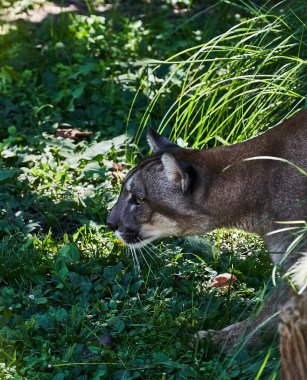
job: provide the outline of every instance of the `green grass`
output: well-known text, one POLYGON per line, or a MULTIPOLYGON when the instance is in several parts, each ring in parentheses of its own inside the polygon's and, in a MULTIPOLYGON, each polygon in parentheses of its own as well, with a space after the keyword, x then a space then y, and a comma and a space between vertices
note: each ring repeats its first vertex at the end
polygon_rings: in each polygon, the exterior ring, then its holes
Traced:
MULTIPOLYGON (((125 173, 149 152, 142 136, 149 124, 175 139, 180 137, 191 146, 212 146, 240 141, 264 130, 303 106, 305 90, 304 37, 302 33, 303 2, 297 1, 268 10, 264 4, 211 2, 205 11, 198 1, 164 1, 154 3, 121 2, 102 15, 95 8, 99 1, 82 3, 76 12, 47 17, 38 25, 26 21, 17 23, 0 39, 0 290, 0 378, 25 379, 274 379, 279 377, 278 340, 266 343, 261 350, 247 350, 244 341, 230 356, 214 349, 210 342, 190 344, 193 336, 199 329, 220 329, 255 312, 270 289, 272 266, 260 238, 236 231, 216 231, 203 238, 167 239, 139 251, 136 258, 105 227, 106 214, 116 199, 121 183, 117 173, 125 173), (56 129, 65 127, 93 131, 91 138, 74 141, 55 138, 56 129), (227 293, 210 287, 211 280, 219 273, 234 273, 238 279, 227 293)), ((9 1, 1 7, 13 6, 27 9, 33 5, 26 1, 9 1)))
MULTIPOLYGON (((136 271, 130 256, 122 253, 122 248, 108 237, 82 227, 70 238, 64 235, 63 240, 54 241, 48 234, 42 241, 37 237, 31 241, 21 236, 16 236, 6 240, 11 249, 1 256, 1 263, 12 270, 1 273, 4 284, 0 299, 2 313, 1 322, 1 357, 10 365, 17 366, 19 375, 34 378, 51 378, 51 374, 61 376, 94 376, 105 371, 107 377, 120 378, 126 373, 126 378, 155 378, 165 372, 168 378, 175 375, 184 378, 194 376, 201 378, 204 374, 215 377, 225 359, 208 347, 187 348, 194 333, 200 328, 220 328, 248 315, 252 305, 247 308, 247 300, 255 296, 270 273, 270 266, 267 259, 263 256, 261 244, 252 237, 248 239, 240 235, 233 236, 229 234, 219 236, 220 246, 216 248, 220 260, 214 260, 206 242, 193 239, 189 241, 163 244, 153 250, 154 258, 144 250, 145 257, 139 256, 141 271, 136 271), (217 273, 233 271, 240 281, 226 294, 209 288, 210 281, 217 273), (231 244, 240 246, 236 250, 231 244), (20 255, 24 261, 20 264, 20 255)), ((243 353, 244 360, 238 356, 229 366, 228 371, 235 371, 249 378, 248 352, 243 353)))
POLYGON ((306 6, 299 3, 294 7, 274 13, 274 9, 252 9, 253 17, 240 19, 240 22, 225 32, 202 44, 185 50, 169 58, 152 69, 153 76, 162 66, 172 67, 171 72, 151 101, 143 117, 138 132, 137 141, 147 126, 151 116, 159 106, 166 92, 170 92, 180 79, 182 83, 179 87, 173 102, 167 109, 158 126, 159 131, 167 130, 171 138, 176 140, 180 137, 200 148, 238 142, 258 134, 279 121, 289 116, 305 105, 306 81, 306 44, 304 40, 304 21, 299 18, 306 6))

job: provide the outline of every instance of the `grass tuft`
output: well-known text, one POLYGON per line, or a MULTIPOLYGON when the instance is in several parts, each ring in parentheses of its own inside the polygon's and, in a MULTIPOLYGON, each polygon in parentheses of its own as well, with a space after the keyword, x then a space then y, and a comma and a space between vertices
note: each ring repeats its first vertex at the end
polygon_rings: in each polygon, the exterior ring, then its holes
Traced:
POLYGON ((195 147, 200 148, 238 142, 258 134, 304 107, 306 87, 306 62, 304 58, 306 51, 303 22, 297 16, 301 8, 290 8, 282 12, 278 7, 262 14, 262 9, 253 4, 254 17, 243 20, 225 32, 200 45, 187 49, 158 64, 148 61, 152 75, 160 70, 162 66, 168 66, 170 73, 158 91, 153 95, 139 126, 136 142, 140 141, 142 134, 149 124, 152 116, 161 106, 166 93, 175 91, 176 99, 167 107, 163 118, 157 127, 160 132, 165 131, 175 141, 180 137, 195 147))

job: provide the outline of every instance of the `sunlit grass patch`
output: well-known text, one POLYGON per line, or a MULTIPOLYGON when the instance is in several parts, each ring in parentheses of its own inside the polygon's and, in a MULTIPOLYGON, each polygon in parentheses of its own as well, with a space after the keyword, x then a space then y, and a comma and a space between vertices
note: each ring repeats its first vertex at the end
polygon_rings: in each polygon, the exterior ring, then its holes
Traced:
POLYGON ((300 10, 299 6, 279 15, 278 7, 262 14, 260 9, 254 12, 255 16, 242 21, 224 33, 204 43, 181 52, 163 61, 157 63, 146 61, 151 67, 150 71, 154 74, 163 66, 171 67, 170 73, 152 99, 143 117, 136 140, 138 141, 144 130, 150 122, 151 117, 163 103, 167 92, 172 91, 178 96, 167 109, 163 118, 157 128, 162 132, 166 129, 167 133, 176 141, 179 136, 196 147, 212 146, 237 142, 258 134, 304 106, 306 74, 306 62, 303 57, 306 49, 303 39, 303 24, 298 15, 293 23, 293 15, 300 10), (178 81, 183 84, 178 86, 178 81))

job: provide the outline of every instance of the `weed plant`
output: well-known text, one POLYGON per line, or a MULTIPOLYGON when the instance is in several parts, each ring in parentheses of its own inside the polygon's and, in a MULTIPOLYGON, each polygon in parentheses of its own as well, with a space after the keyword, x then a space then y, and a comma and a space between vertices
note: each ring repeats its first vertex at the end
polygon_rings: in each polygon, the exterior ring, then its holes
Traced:
MULTIPOLYGON (((232 143, 257 134, 304 106, 305 50, 303 28, 304 2, 294 1, 269 7, 269 3, 210 2, 205 10, 200 2, 163 0, 155 2, 119 2, 106 11, 98 11, 104 2, 75 2, 76 11, 46 17, 38 25, 28 21, 10 22, 2 16, 3 34, 0 41, 0 291, 0 379, 53 379, 276 379, 279 375, 278 341, 267 342, 260 351, 247 350, 244 339, 230 356, 214 350, 210 342, 190 344, 193 336, 199 329, 219 329, 246 317, 257 308, 271 287, 272 266, 260 238, 235 231, 215 231, 206 237, 183 239, 167 239, 132 253, 105 228, 107 211, 115 201, 121 184, 121 175, 148 152, 141 138, 147 125, 163 130, 165 134, 198 147, 232 143), (213 278, 223 272, 233 273, 238 279, 227 292, 209 287, 213 278), (90 138, 77 141, 56 137, 57 128, 73 128, 94 132, 90 138)), ((22 12, 44 3, 23 1, 1 2, 1 14, 10 7, 22 12)))

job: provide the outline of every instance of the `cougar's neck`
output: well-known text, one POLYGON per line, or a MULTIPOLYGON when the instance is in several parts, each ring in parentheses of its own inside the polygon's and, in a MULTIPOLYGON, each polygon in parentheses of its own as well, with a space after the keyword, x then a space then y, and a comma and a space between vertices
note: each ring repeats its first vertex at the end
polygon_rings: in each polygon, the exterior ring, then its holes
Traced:
POLYGON ((263 155, 255 149, 244 149, 252 146, 246 145, 243 150, 241 146, 232 146, 233 149, 221 148, 216 149, 206 152, 202 152, 202 157, 206 163, 210 178, 207 196, 205 198, 204 205, 210 216, 215 228, 228 227, 234 227, 261 234, 266 233, 267 225, 263 220, 267 217, 267 212, 270 195, 268 191, 266 169, 270 165, 268 162, 254 161, 244 161, 246 158, 263 155))
POLYGON ((226 227, 230 228, 234 227, 257 233, 263 235, 269 231, 271 227, 271 222, 267 219, 270 212, 270 200, 273 195, 270 193, 268 184, 270 180, 272 161, 262 160, 244 161, 248 158, 258 156, 265 156, 274 155, 274 150, 268 146, 266 139, 260 138, 256 138, 231 146, 199 151, 191 151, 189 155, 189 161, 198 167, 199 175, 203 179, 202 190, 202 199, 197 201, 201 203, 202 212, 209 217, 212 228, 217 228, 226 227))
POLYGON ((268 159, 245 160, 254 157, 265 156, 278 157, 293 163, 302 168, 306 167, 306 160, 305 156, 307 136, 307 111, 302 111, 278 126, 257 137, 235 145, 199 151, 180 149, 175 155, 177 159, 186 161, 196 168, 197 176, 200 180, 195 192, 196 203, 194 209, 199 217, 196 223, 205 225, 209 228, 230 227, 237 227, 263 235, 276 228, 275 220, 297 220, 306 218, 306 203, 302 205, 302 200, 306 199, 306 178, 284 162, 268 159))

